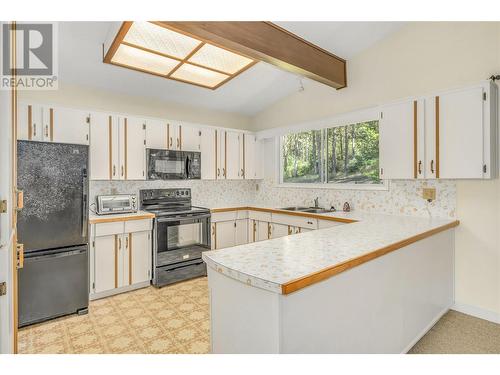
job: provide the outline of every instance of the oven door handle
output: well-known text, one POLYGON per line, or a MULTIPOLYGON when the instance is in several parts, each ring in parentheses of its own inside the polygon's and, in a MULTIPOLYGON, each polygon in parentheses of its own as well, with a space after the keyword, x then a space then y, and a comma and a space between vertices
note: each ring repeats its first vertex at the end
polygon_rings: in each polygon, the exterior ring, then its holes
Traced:
POLYGON ((160 223, 164 222, 183 221, 187 221, 195 219, 211 218, 211 214, 204 214, 202 215, 183 216, 165 217, 161 217, 155 220, 160 223))

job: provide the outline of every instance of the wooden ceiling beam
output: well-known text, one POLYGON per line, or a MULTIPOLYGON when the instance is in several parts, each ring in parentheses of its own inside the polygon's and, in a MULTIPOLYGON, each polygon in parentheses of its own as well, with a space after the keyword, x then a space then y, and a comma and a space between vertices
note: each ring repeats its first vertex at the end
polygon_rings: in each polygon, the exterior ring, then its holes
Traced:
POLYGON ((255 59, 261 60, 293 73, 301 75, 330 86, 339 89, 347 86, 346 73, 346 61, 325 50, 270 22, 258 21, 245 22, 227 21, 209 22, 159 21, 155 24, 160 24, 177 31, 197 38, 255 59))

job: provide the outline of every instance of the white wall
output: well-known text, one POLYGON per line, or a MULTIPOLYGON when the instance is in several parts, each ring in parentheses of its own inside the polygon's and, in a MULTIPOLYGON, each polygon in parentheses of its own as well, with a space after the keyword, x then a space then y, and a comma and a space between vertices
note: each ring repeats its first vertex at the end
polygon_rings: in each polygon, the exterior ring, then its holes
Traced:
MULTIPOLYGON (((371 106, 395 99, 468 84, 483 80, 495 73, 500 73, 500 23, 426 23, 410 23, 393 35, 348 61, 348 87, 337 91, 323 85, 307 81, 303 92, 293 94, 279 101, 252 119, 253 129, 266 129, 319 119, 347 111, 371 106)), ((456 303, 486 312, 492 312, 494 317, 500 318, 500 184, 499 179, 491 181, 457 181, 456 217, 462 221, 456 232, 456 303)))
POLYGON ((162 118, 230 128, 248 129, 250 125, 250 118, 242 115, 187 106, 175 103, 137 96, 126 95, 100 89, 70 84, 64 84, 60 82, 58 90, 48 91, 19 91, 19 101, 31 101, 50 104, 56 104, 67 107, 103 111, 109 111, 141 116, 162 118))

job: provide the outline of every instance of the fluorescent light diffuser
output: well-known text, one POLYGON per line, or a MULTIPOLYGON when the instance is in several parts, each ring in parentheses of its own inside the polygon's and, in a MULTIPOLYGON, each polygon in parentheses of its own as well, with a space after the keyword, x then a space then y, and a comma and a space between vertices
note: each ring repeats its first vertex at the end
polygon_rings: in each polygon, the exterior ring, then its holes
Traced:
POLYGON ((171 76, 172 78, 212 88, 216 86, 220 83, 231 76, 224 74, 203 68, 186 63, 180 66, 171 76))
POLYGON ((121 44, 110 62, 123 65, 161 75, 166 75, 176 67, 179 63, 179 61, 141 50, 136 48, 121 44))
POLYGON ((160 23, 144 22, 124 22, 108 51, 105 57, 104 62, 130 68, 144 72, 162 76, 166 78, 205 87, 214 89, 233 78, 247 68, 256 63, 256 61, 241 55, 205 42, 200 39, 177 32, 160 23))
POLYGON ((201 41, 165 28, 149 22, 133 22, 123 41, 131 44, 149 49, 174 58, 183 59, 187 57, 196 47, 202 43, 201 41))
POLYGON ((248 58, 210 44, 204 44, 188 61, 230 74, 233 74, 237 72, 253 62, 254 61, 248 58))

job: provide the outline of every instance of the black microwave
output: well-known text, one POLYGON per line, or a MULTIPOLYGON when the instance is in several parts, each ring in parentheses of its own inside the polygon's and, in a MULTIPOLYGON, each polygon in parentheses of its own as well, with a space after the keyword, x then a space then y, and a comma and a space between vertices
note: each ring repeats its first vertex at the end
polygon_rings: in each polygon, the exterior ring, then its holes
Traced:
POLYGON ((150 149, 146 149, 147 165, 147 176, 148 180, 164 180, 187 179, 201 179, 201 152, 195 152, 181 151, 158 149, 150 149))

